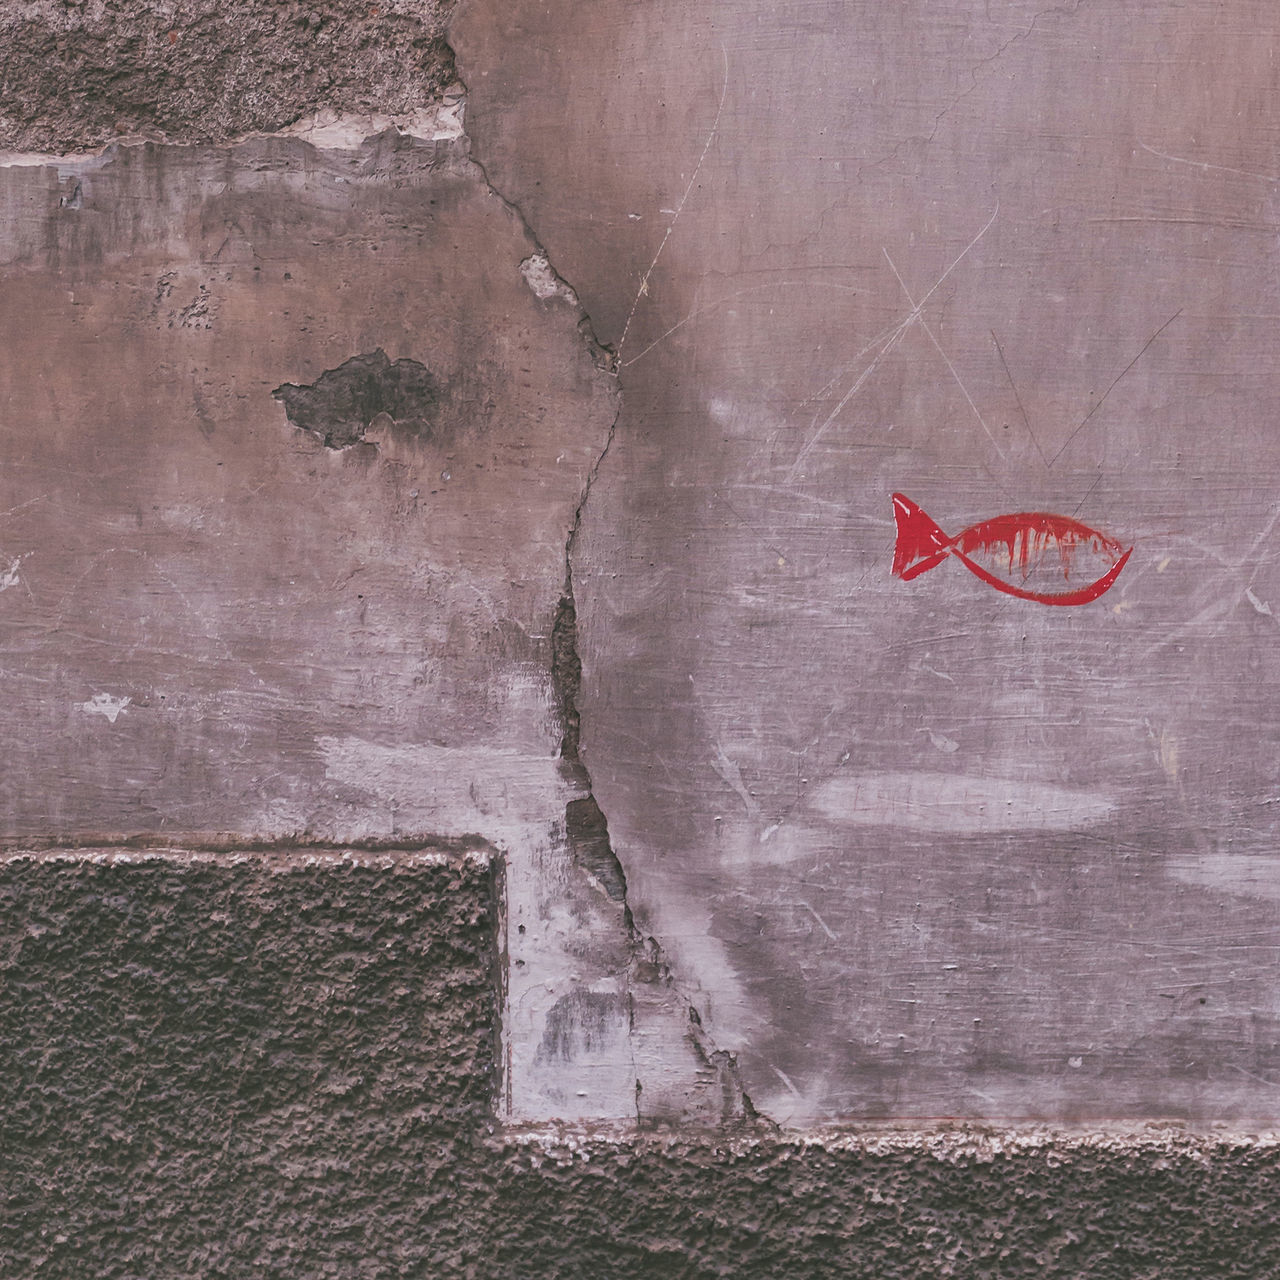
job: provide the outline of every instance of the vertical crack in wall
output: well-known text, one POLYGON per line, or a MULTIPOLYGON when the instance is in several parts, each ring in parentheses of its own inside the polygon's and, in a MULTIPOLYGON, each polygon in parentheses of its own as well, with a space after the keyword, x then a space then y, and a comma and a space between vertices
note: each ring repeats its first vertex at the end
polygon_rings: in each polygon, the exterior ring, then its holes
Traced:
MULTIPOLYGON (((680 1115, 661 1115, 662 1120, 699 1120, 725 1126, 775 1125, 757 1112, 744 1088, 736 1055, 715 1046, 692 1002, 680 989, 656 939, 638 929, 629 904, 626 874, 611 840, 606 816, 595 795, 591 777, 581 752, 582 718, 580 705, 583 672, 578 640, 578 615, 574 584, 575 554, 591 492, 614 442, 622 410, 622 388, 615 383, 619 403, 602 447, 588 473, 565 540, 564 585, 554 616, 551 640, 551 677, 561 728, 560 759, 579 796, 565 807, 564 826, 570 857, 604 895, 621 907, 631 958, 626 978, 633 1054, 639 1016, 669 1016, 673 1007, 684 1021, 680 1038, 693 1057, 695 1081, 680 1115)), ((575 288, 559 274, 521 209, 495 186, 482 161, 468 153, 488 187, 518 221, 536 250, 522 265, 522 272, 537 297, 557 296, 579 309, 578 329, 597 367, 617 378, 621 370, 617 350, 601 342, 575 288)), ((642 1104, 644 1090, 641 1070, 636 1071, 636 1123, 648 1122, 642 1104)))
MULTIPOLYGON (((570 857, 601 893, 620 908, 629 959, 625 979, 631 1015, 633 1050, 641 1021, 674 1017, 680 1021, 680 1038, 692 1055, 694 1082, 682 1116, 661 1111, 662 1119, 698 1118, 724 1124, 753 1123, 760 1119, 743 1089, 735 1055, 714 1046, 692 1002, 677 983, 656 939, 638 929, 629 904, 626 873, 613 846, 606 815, 595 795, 590 774, 581 752, 582 720, 580 706, 582 675, 574 581, 575 554, 590 493, 614 442, 621 411, 618 352, 599 340, 593 323, 572 286, 556 273, 549 257, 519 207, 503 195, 490 178, 483 163, 470 153, 469 142, 460 130, 447 136, 459 138, 486 189, 510 212, 534 249, 521 266, 529 286, 541 299, 555 297, 578 310, 577 328, 597 368, 614 377, 617 407, 602 448, 590 467, 565 540, 563 591, 555 610, 551 640, 551 678, 561 726, 560 759, 577 796, 566 805, 563 823, 570 857)), ((365 125, 373 129, 374 117, 345 118, 343 145, 350 145, 349 134, 365 125)), ((652 1120, 657 1111, 642 1115, 643 1071, 636 1069, 636 1120, 652 1120)), ((334 436, 324 442, 338 448, 352 441, 334 436)), ((449 104, 454 126, 461 99, 449 104)), ((395 126, 403 132, 415 132, 413 123, 395 126)), ((379 351, 360 360, 388 359, 379 351)), ((78 186, 69 199, 78 204, 81 195, 78 186)), ((219 145, 234 145, 238 138, 229 136, 219 145)), ((257 136, 281 136, 280 131, 269 130, 257 136)), ((300 421, 299 425, 314 432, 315 425, 300 421)), ((661 1058, 664 1069, 675 1065, 661 1058)), ((323 150, 326 144, 317 140, 313 144, 323 150)))
MULTIPOLYGON (((580 707, 583 671, 579 646, 577 604, 574 587, 575 555, 590 494, 614 441, 622 409, 620 401, 603 447, 589 471, 566 538, 563 591, 556 609, 552 631, 552 680, 562 732, 560 758, 583 795, 567 804, 564 823, 571 860, 585 871, 600 891, 622 907, 624 926, 629 936, 630 962, 626 978, 633 1050, 639 1006, 673 1006, 688 1019, 682 1038, 695 1059, 695 1082, 683 1114, 660 1119, 708 1119, 721 1126, 752 1126, 768 1122, 756 1110, 744 1088, 736 1056, 714 1045, 693 1003, 681 992, 657 940, 638 929, 629 905, 626 873, 610 839, 607 818, 596 798, 589 770, 581 754, 582 717, 580 707)), ((645 1124, 643 1075, 636 1064, 636 1123, 645 1124)), ((600 349, 586 313, 579 329, 600 349)), ((610 371, 616 375, 616 361, 610 371)))

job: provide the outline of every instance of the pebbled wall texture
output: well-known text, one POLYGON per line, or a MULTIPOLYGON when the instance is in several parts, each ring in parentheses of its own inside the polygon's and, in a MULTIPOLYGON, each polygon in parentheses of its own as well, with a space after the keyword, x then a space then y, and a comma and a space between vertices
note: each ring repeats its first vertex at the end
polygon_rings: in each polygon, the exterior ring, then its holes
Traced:
POLYGON ((453 78, 453 56, 444 34, 453 4, 436 0, 253 0, 240 5, 211 0, 135 3, 131 0, 6 0, 0 11, 0 146, 19 151, 58 152, 88 151, 123 136, 196 142, 218 141, 281 128, 314 111, 402 115, 435 104, 453 78))
POLYGON ((308 848, 263 851, 91 850, 9 855, 0 870, 0 1274, 6 1277, 247 1277, 252 1276, 627 1277, 1096 1277, 1119 1280, 1273 1276, 1280 1267, 1280 1153, 1269 1143, 1159 1131, 1109 1136, 967 1130, 783 1136, 758 1126, 717 1133, 506 1132, 494 1128, 497 864, 485 852, 376 852, 308 848))
MULTIPOLYGON (((69 273, 68 309, 105 297, 89 320, 61 320, 35 285, 9 319, 32 369, 49 334, 90 333, 55 352, 83 373, 78 406, 94 404, 114 325, 162 336, 167 398, 140 410, 141 392, 102 412, 125 446, 28 440, 22 466, 51 484, 134 452, 174 450, 161 472, 201 575, 216 561, 196 509, 213 484, 192 462, 194 441, 264 483, 285 466, 272 434, 299 430, 292 449, 325 485, 303 525, 272 488, 295 549, 341 511, 344 536, 314 575, 236 516, 261 584, 243 592, 244 634, 228 627, 225 599, 162 632, 166 577, 157 569, 98 582, 73 563, 48 579, 14 561, 0 589, 42 600, 33 633, 63 638, 24 666, 39 690, 9 706, 5 830, 14 849, 0 865, 0 1277, 729 1277, 1010 1277, 1169 1280, 1280 1275, 1280 1145, 1272 1136, 1160 1124, 1079 1130, 945 1123, 784 1132, 753 1111, 732 1058, 711 1039, 627 905, 628 880, 578 753, 580 658, 554 656, 575 609, 562 536, 573 537, 614 406, 598 364, 570 348, 586 283, 557 281, 536 243, 453 152, 394 138, 319 161, 296 140, 251 142, 237 163, 317 202, 324 237, 249 192, 224 191, 212 147, 324 116, 409 117, 438 108, 456 86, 448 4, 410 0, 227 3, 223 0, 0 0, 0 148, 64 157, 137 141, 82 192, 78 170, 18 181, 10 215, 15 278, 34 264, 69 273), (525 612, 506 601, 478 659, 457 595, 489 599, 461 577, 406 592, 429 542, 437 566, 462 560, 450 520, 422 517, 409 538, 364 525, 370 511, 405 529, 420 473, 444 476, 432 442, 403 438, 398 402, 357 423, 360 453, 330 460, 333 441, 271 401, 329 386, 354 361, 415 373, 413 344, 440 313, 431 354, 447 376, 446 408, 459 418, 477 403, 498 423, 548 413, 562 433, 573 402, 592 406, 546 531, 520 514, 547 510, 517 486, 466 489, 465 513, 499 511, 520 551, 498 576, 509 594, 546 569, 525 612), (635 1095, 636 1124, 507 1125, 512 983, 533 1001, 554 946, 531 941, 550 920, 571 939, 572 980, 524 1051, 538 1102, 571 1112, 597 1073, 630 1104, 637 1080, 600 1049, 605 1031, 670 1063, 679 1047, 694 1061, 635 1095), (477 390, 457 372, 484 342, 464 333, 454 365, 445 360, 470 280, 481 280, 496 357, 477 390), (340 557, 368 547, 390 620, 368 624, 362 602, 334 622, 332 585, 364 570, 340 557), (394 292, 418 264, 419 217, 459 275, 441 275, 442 308, 394 292), (494 283, 505 260, 537 264, 537 304, 566 308, 528 362, 534 301, 494 283), (262 377, 230 382, 190 344, 222 342, 221 304, 262 377), (283 315, 299 256, 308 258, 307 300, 269 362, 250 322, 283 315), (528 802, 507 792, 515 718, 561 789, 533 775, 528 802), (376 220, 403 267, 376 277, 339 257, 376 220), (267 659, 284 669, 251 693, 271 710, 225 709, 224 688, 267 659), (47 835, 151 833, 143 846, 23 850, 47 835), (144 211, 107 235, 66 229, 56 219, 118 207, 144 211), (175 686, 186 690, 172 742, 144 721, 175 686), (156 832, 183 821, 233 837, 169 848, 156 832), (438 630, 404 646, 437 664, 419 672, 398 651, 422 610, 438 630), (425 680, 448 710, 424 725, 407 707, 425 680), (296 621, 336 637, 296 667, 296 621), (114 610, 121 580, 150 608, 148 629, 114 610), (262 782, 266 756, 293 788, 276 816, 262 782), (520 392, 530 367, 564 369, 568 388, 520 392), (50 682, 80 710, 40 729, 50 682), (524 874, 528 931, 508 929, 513 880, 524 874), (688 1106, 701 1127, 677 1123, 693 1087, 724 1095, 721 1107, 688 1106), (172 305, 167 257, 189 252, 194 263, 172 305), (251 246, 281 281, 251 296, 251 246), (536 864, 537 875, 508 866, 474 828, 536 864), (326 716, 330 756, 316 761, 301 745, 326 716), (136 693, 140 654, 153 654, 152 695, 136 693), (478 715, 469 690, 512 680, 478 715), (422 780, 465 773, 458 799, 422 780), (495 226, 461 255, 448 252, 488 219, 495 226), (465 824, 434 845, 427 834, 451 818, 465 824), (279 609, 266 636, 255 634, 265 602, 279 609), (405 317, 403 334, 385 320, 387 297, 405 317), (331 327, 314 354, 312 311, 331 327), (178 199, 185 181, 216 209, 178 199), (366 835, 391 847, 342 848, 366 835), (137 741, 105 736, 142 723, 137 741)), ((30 525, 30 546, 51 546, 79 518, 85 559, 112 538, 125 564, 163 562, 174 533, 148 512, 156 481, 94 515, 99 474, 62 501, 63 522, 30 525)), ((6 388, 13 441, 39 428, 40 403, 6 388)), ((522 443, 502 465, 525 469, 522 443)))

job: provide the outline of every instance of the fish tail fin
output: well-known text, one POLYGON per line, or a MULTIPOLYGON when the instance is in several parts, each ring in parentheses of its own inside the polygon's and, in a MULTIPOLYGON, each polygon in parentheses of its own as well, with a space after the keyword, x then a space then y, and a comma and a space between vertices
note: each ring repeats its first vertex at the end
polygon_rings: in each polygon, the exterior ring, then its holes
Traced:
POLYGON ((897 534, 892 570, 893 574, 907 581, 936 566, 946 557, 952 542, 938 525, 916 504, 900 493, 893 493, 892 498, 897 534))

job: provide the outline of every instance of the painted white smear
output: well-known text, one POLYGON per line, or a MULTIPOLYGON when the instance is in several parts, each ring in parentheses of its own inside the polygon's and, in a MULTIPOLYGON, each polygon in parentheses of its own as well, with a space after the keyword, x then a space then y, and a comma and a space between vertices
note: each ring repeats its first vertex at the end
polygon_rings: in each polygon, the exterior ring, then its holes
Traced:
POLYGON ((97 693, 87 701, 75 704, 78 709, 88 714, 95 714, 104 716, 113 725, 131 702, 130 697, 119 697, 105 693, 97 693))
POLYGON ((1168 865, 1170 874, 1185 883, 1232 894, 1280 902, 1280 858, 1266 856, 1214 854, 1210 855, 1172 860, 1168 865))
POLYGON ((1114 801, 1102 794, 1046 784, 999 778, 928 772, 900 772, 837 777, 816 788, 810 803, 819 814, 838 823, 859 826, 890 826, 913 831, 961 834, 980 834, 1010 831, 1069 831, 1104 820, 1115 811, 1114 801))
POLYGON ((1270 617, 1274 616, 1273 611, 1269 603, 1262 601, 1250 588, 1246 587, 1245 594, 1250 603, 1259 614, 1270 617))
POLYGON ((439 834, 477 833, 497 840, 521 838, 529 824, 540 827, 562 814, 567 800, 578 794, 563 781, 557 759, 483 747, 450 748, 424 744, 381 744, 354 737, 321 737, 318 741, 328 777, 358 788, 394 806, 405 821, 426 825, 439 834))
POLYGON ((18 557, 11 560, 7 568, 0 572, 0 592, 15 586, 20 582, 20 568, 23 557, 18 557))

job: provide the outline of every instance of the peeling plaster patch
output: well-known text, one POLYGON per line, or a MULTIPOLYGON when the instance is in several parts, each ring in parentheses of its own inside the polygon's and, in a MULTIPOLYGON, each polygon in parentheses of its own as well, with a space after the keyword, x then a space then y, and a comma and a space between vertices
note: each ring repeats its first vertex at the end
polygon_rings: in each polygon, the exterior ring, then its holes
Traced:
MULTIPOLYGON (((259 138, 292 137, 325 151, 356 151, 371 138, 392 131, 400 135, 431 141, 453 141, 464 137, 465 91, 461 85, 454 85, 439 104, 398 115, 342 113, 329 109, 319 110, 279 130, 244 133, 228 141, 230 145, 259 138)), ((55 167, 62 180, 72 179, 98 168, 121 148, 153 145, 156 140, 138 135, 121 135, 97 150, 68 153, 0 151, 0 168, 55 167)))
POLYGON ((545 254, 537 253, 523 260, 520 265, 521 274, 532 291, 539 299, 561 298, 575 307, 579 306, 579 300, 573 289, 557 275, 545 254))
POLYGON ((392 130, 404 136, 411 136, 433 141, 448 141, 462 137, 464 132, 465 92, 460 84, 447 89, 441 104, 400 115, 340 113, 329 109, 320 110, 279 131, 279 135, 297 137, 322 150, 357 150, 368 138, 392 130))
POLYGON ((88 714, 103 715, 112 725, 131 703, 131 698, 114 696, 106 693, 97 693, 87 701, 75 704, 78 709, 88 714))
POLYGON ((892 826, 906 830, 961 834, 982 834, 1009 831, 1069 831, 1104 820, 1116 810, 1113 801, 1101 794, 1045 784, 1006 779, 927 772, 871 774, 830 780, 815 791, 812 803, 817 812, 834 822, 854 826, 892 826))
POLYGON ((342 449, 361 442, 376 419, 384 415, 405 434, 431 436, 440 391, 436 382, 425 365, 406 357, 393 363, 380 347, 371 353, 354 356, 333 370, 326 370, 312 385, 284 384, 272 391, 272 396, 283 403, 289 422, 319 439, 328 449, 342 449))

